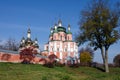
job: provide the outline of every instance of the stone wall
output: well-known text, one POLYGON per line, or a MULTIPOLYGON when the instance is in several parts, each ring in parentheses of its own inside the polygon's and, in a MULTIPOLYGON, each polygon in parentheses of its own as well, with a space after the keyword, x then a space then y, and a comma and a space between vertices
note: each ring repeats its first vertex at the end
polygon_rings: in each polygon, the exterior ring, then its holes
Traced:
MULTIPOLYGON (((8 62, 17 63, 21 63, 23 61, 20 59, 20 55, 19 54, 15 54, 11 53, 0 52, 0 62, 8 62)), ((32 60, 33 62, 31 63, 38 64, 45 64, 46 60, 42 58, 38 57, 36 57, 32 60)))

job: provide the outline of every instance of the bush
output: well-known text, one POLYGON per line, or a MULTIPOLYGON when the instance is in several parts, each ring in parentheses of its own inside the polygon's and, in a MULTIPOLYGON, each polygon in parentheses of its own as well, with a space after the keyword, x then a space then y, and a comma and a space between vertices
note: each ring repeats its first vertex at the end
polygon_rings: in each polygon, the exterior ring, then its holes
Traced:
POLYGON ((91 64, 93 60, 94 55, 94 51, 89 47, 85 47, 87 48, 83 48, 79 51, 80 53, 80 65, 83 66, 91 66, 91 64))

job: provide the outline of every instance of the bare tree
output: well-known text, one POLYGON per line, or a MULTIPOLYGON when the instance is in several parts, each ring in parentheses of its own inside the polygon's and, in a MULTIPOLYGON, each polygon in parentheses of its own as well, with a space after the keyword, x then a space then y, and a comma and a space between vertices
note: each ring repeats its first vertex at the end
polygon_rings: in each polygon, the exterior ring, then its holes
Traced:
POLYGON ((5 43, 4 45, 3 43, 3 49, 11 50, 16 51, 17 51, 19 47, 19 43, 13 38, 9 38, 5 43))

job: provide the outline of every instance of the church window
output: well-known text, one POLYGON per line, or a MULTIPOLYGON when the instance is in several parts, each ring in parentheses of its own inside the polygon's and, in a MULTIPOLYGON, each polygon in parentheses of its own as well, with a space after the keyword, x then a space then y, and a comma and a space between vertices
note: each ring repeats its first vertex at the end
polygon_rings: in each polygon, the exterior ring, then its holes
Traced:
POLYGON ((61 39, 62 41, 62 37, 61 35, 61 39))
POLYGON ((48 46, 47 45, 46 50, 48 50, 48 46))
POLYGON ((65 39, 66 41, 66 36, 64 37, 65 39))
POLYGON ((51 47, 51 51, 53 51, 53 47, 51 47))
POLYGON ((59 48, 57 48, 57 51, 59 51, 59 48))
POLYGON ((51 50, 53 51, 53 47, 51 50))
POLYGON ((68 35, 68 39, 69 41, 69 37, 68 35))
POLYGON ((67 48, 65 48, 65 52, 67 52, 67 48))

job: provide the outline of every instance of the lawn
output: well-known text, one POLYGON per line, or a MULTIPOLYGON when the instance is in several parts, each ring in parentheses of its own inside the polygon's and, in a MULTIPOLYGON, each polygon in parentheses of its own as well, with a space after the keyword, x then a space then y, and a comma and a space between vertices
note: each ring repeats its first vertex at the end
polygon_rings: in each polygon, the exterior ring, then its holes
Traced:
POLYGON ((120 80, 120 68, 110 68, 110 73, 105 73, 97 69, 89 67, 81 67, 77 68, 63 67, 57 67, 51 68, 43 67, 42 65, 36 64, 37 65, 31 64, 23 64, 7 63, 0 63, 0 80, 120 80))

